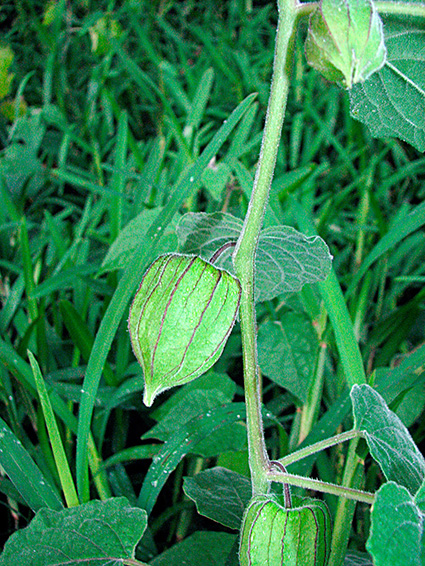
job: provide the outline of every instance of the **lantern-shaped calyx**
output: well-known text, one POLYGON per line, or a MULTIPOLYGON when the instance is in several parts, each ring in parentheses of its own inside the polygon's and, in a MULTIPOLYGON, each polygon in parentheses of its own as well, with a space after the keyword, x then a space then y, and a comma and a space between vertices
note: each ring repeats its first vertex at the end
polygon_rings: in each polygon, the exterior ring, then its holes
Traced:
POLYGON ((330 523, 329 512, 326 506, 321 500, 293 498, 294 507, 286 509, 282 497, 273 494, 253 496, 247 507, 242 522, 239 557, 241 566, 323 566, 327 564, 330 540, 330 523))
POLYGON ((328 79, 336 82, 350 89, 356 82, 363 82, 373 73, 379 70, 386 62, 386 52, 382 22, 372 0, 322 0, 311 16, 306 43, 306 55, 308 63, 314 67, 328 79))
POLYGON ((151 406, 155 397, 161 392, 174 386, 186 383, 205 373, 220 357, 235 322, 240 300, 241 291, 239 281, 227 272, 198 257, 178 254, 168 254, 159 257, 146 271, 131 307, 129 319, 129 329, 133 350, 143 369, 145 382, 144 402, 147 406, 151 406))

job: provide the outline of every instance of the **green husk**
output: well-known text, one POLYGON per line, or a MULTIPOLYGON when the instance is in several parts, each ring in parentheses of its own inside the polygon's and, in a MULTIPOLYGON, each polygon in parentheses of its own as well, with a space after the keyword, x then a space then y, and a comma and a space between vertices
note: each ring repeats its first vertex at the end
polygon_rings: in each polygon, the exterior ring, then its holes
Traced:
POLYGON ((241 566, 325 566, 327 562, 330 544, 330 521, 329 512, 325 504, 321 500, 293 498, 294 508, 284 508, 283 498, 273 494, 254 496, 245 511, 242 524, 239 557, 241 566))
POLYGON ((151 406, 155 397, 168 388, 186 383, 205 373, 220 357, 236 319, 241 294, 239 281, 227 272, 196 256, 176 254, 166 254, 155 260, 145 273, 130 310, 129 329, 133 350, 143 369, 145 383, 144 402, 147 406, 151 406))

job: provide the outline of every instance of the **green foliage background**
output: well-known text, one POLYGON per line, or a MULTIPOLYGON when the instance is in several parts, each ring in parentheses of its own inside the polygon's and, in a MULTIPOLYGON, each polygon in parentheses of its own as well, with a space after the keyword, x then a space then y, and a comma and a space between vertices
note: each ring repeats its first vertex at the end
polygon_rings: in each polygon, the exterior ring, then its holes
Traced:
MULTIPOLYGON (((111 344, 99 386, 85 392, 82 385, 98 328, 120 282, 132 269, 130 258, 141 257, 135 276, 141 279, 144 269, 158 254, 179 249, 176 225, 185 212, 229 213, 241 220, 246 212, 257 161, 269 90, 276 19, 274 2, 210 1, 54 1, 8 0, 0 6, 1 47, 8 47, 0 72, 9 86, 0 102, 0 289, 2 304, 0 316, 0 412, 5 440, 17 438, 38 467, 23 466, 28 493, 17 490, 5 474, 0 475, 0 495, 9 523, 2 540, 27 523, 47 499, 54 510, 61 507, 61 485, 26 350, 31 350, 40 365, 73 477, 80 472, 75 456, 78 406, 85 394, 94 398, 92 434, 87 445, 91 473, 90 498, 122 497, 151 511, 148 533, 139 544, 136 557, 153 564, 178 563, 182 556, 220 545, 224 558, 232 551, 236 536, 212 521, 201 516, 184 491, 198 472, 217 465, 246 476, 248 472, 242 384, 240 333, 237 325, 213 372, 182 388, 162 395, 150 410, 142 405, 142 374, 131 351, 127 329, 128 299, 116 309, 114 323, 119 330, 104 331, 111 344), (258 93, 224 143, 210 156, 202 173, 196 160, 237 105, 253 92, 258 93), (37 474, 42 473, 41 500, 33 500, 37 474), (162 238, 148 232, 154 222, 162 238), (180 551, 173 545, 185 538, 180 551)), ((425 159, 416 149, 394 138, 373 139, 365 126, 350 117, 350 100, 342 90, 330 84, 306 66, 300 34, 288 110, 264 227, 286 224, 298 228, 311 221, 334 255, 333 266, 347 303, 367 373, 420 445, 425 435, 424 341, 425 221, 424 197, 425 159)), ((273 459, 283 457, 307 437, 309 443, 351 426, 346 384, 335 341, 317 286, 312 284, 296 294, 285 293, 257 304, 260 362, 262 370, 268 448, 273 459), (299 419, 310 382, 323 379, 319 402, 308 426, 299 419)), ((342 447, 293 466, 294 473, 314 473, 327 481, 340 483, 342 447)), ((350 540, 350 551, 364 553, 370 522, 368 506, 358 505, 350 540)), ((373 492, 384 481, 375 463, 366 459, 364 485, 373 492)), ((332 513, 337 499, 329 495, 326 500, 332 513)), ((386 127, 376 126, 378 133, 388 134, 386 127)))

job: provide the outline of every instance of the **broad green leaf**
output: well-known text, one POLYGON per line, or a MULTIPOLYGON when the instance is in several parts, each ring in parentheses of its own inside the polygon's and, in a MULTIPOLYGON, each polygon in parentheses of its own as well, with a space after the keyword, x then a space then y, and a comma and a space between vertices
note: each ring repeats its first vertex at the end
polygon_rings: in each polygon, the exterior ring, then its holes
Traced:
POLYGON ((407 488, 412 495, 420 488, 425 476, 425 460, 411 437, 409 432, 398 417, 390 410, 381 396, 369 386, 365 385, 354 385, 350 393, 353 405, 354 427, 363 433, 368 444, 371 455, 379 464, 387 480, 392 480, 407 488))
MULTIPOLYGON (((158 424, 143 435, 142 439, 153 438, 166 441, 179 429, 192 419, 209 411, 219 406, 232 401, 235 391, 235 384, 230 378, 212 373, 208 377, 208 381, 202 378, 187 384, 179 391, 178 402, 174 402, 173 396, 164 403, 170 409, 166 411, 159 407, 158 411, 161 415, 158 424), (202 386, 195 387, 192 385, 197 385, 199 380, 202 380, 202 386)), ((243 450, 246 446, 246 429, 244 424, 239 423, 225 426, 207 436, 204 440, 196 445, 195 453, 207 458, 214 457, 224 451, 243 450)), ((158 418, 156 410, 152 418, 158 418)))
POLYGON ((239 557, 239 541, 237 537, 234 542, 233 546, 227 558, 224 566, 240 566, 239 557))
POLYGON ((183 541, 174 546, 155 558, 150 562, 151 566, 223 566, 232 549, 234 543, 236 539, 236 535, 222 532, 203 531, 198 531, 188 537, 183 541))
POLYGON ((213 432, 227 425, 236 423, 245 418, 245 403, 231 403, 214 409, 202 415, 197 416, 182 427, 165 443, 153 461, 145 477, 138 501, 138 505, 143 508, 150 514, 158 496, 169 475, 185 455, 194 451, 197 445, 213 432))
MULTIPOLYGON (((120 231, 118 236, 110 247, 102 263, 101 272, 102 273, 126 267, 131 255, 141 244, 149 227, 161 214, 163 209, 161 207, 157 208, 144 210, 134 218, 120 231)), ((176 249, 175 227, 173 221, 166 228, 162 239, 157 249, 158 255, 176 249)))
POLYGON ((385 62, 386 54, 381 20, 372 1, 368 0, 322 0, 311 16, 306 43, 306 53, 307 61, 327 78, 349 88, 354 84, 366 80, 371 74, 380 69, 385 62))
MULTIPOLYGON (((78 566, 82 564, 86 566, 115 565, 124 564, 124 559, 134 559, 135 548, 147 525, 147 516, 143 509, 131 507, 125 498, 116 498, 103 501, 93 501, 80 506, 58 512, 44 508, 39 511, 28 527, 17 532, 10 537, 0 558, 0 566, 78 566)), ((143 564, 134 561, 134 566, 143 564)))
POLYGON ((187 496, 195 502, 198 512, 199 513, 231 529, 239 530, 241 523, 244 510, 252 495, 252 491, 251 482, 246 477, 221 467, 216 467, 199 473, 192 477, 185 477, 183 488, 187 496))
POLYGON ((421 514, 422 527, 421 546, 421 566, 425 566, 425 481, 424 481, 415 496, 415 502, 421 514))
MULTIPOLYGON (((215 212, 210 214, 204 213, 188 213, 182 216, 177 225, 176 230, 179 242, 179 249, 184 253, 194 253, 208 260, 213 256, 215 252, 225 244, 229 242, 236 243, 243 225, 242 220, 228 213, 215 212)), ((229 248, 220 255, 215 264, 222 267, 231 273, 234 273, 231 256, 234 248, 229 248)))
POLYGON ((409 143, 420 151, 425 151, 425 31, 420 21, 416 22, 412 20, 405 23, 389 18, 384 23, 385 44, 387 49, 387 61, 384 67, 361 85, 356 85, 350 93, 351 111, 352 116, 364 123, 369 127, 373 136, 378 137, 395 136, 409 143))
MULTIPOLYGON (((269 300, 283 293, 299 291, 303 285, 325 279, 330 269, 332 258, 326 245, 319 236, 307 237, 291 227, 285 226, 272 226, 261 231, 256 258, 256 285, 255 294, 257 302, 269 300)), ((242 227, 242 221, 227 213, 190 213, 183 216, 177 226, 180 249, 186 253, 196 253, 209 260, 217 250, 227 242, 236 242, 242 227)), ((215 263, 234 274, 231 259, 233 248, 228 248, 215 263)))
POLYGON ((250 477, 249 460, 248 449, 243 450, 233 451, 221 452, 218 457, 216 461, 217 466, 225 468, 238 474, 248 478, 250 477))
POLYGON ((393 482, 388 482, 378 490, 371 514, 371 526, 369 538, 367 542, 366 547, 373 557, 374 566, 420 566, 421 562, 420 554, 421 550, 422 521, 420 512, 407 489, 393 482))
POLYGON ((28 505, 33 511, 37 511, 43 507, 47 507, 55 510, 59 510, 63 507, 60 497, 43 475, 40 470, 19 440, 13 433, 4 421, 0 418, 0 465, 28 505))
POLYGON ((418 507, 423 514, 425 514, 425 481, 424 481, 421 486, 417 493, 415 495, 415 501, 418 507))
POLYGON ((302 313, 286 312, 279 321, 269 321, 260 325, 258 333, 258 359, 261 370, 264 374, 280 386, 285 388, 303 402, 306 401, 310 383, 314 372, 314 365, 318 346, 317 335, 314 330, 309 319, 302 313))
POLYGON ((180 404, 186 397, 188 393, 195 391, 200 390, 208 395, 209 391, 219 391, 220 398, 226 400, 226 402, 231 402, 236 392, 236 384, 230 377, 225 374, 218 374, 212 370, 195 380, 174 391, 173 395, 167 399, 150 413, 150 417, 158 422, 165 421, 176 406, 180 404))
POLYGON ((326 278, 331 267, 332 257, 326 244, 319 236, 305 236, 290 226, 276 226, 267 228, 261 231, 258 246, 256 261, 256 298, 258 302, 269 300, 283 293, 298 292, 306 284, 314 283, 326 278))
POLYGON ((145 383, 144 402, 147 406, 151 406, 156 395, 174 386, 186 383, 198 377, 210 369, 220 356, 233 327, 239 306, 241 291, 238 280, 225 271, 218 268, 196 256, 170 254, 159 257, 149 268, 144 276, 131 306, 129 320, 129 330, 133 350, 143 369, 145 383))

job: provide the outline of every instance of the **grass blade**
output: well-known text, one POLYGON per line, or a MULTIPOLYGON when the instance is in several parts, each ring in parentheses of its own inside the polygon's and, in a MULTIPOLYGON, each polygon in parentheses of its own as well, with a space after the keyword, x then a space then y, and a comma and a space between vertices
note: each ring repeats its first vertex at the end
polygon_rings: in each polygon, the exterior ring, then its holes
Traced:
MULTIPOLYGON (((13 347, 0 339, 0 360, 8 371, 19 381, 32 396, 36 396, 37 389, 31 368, 16 352, 13 347)), ((94 441, 90 433, 88 444, 88 456, 90 468, 92 472, 97 490, 101 499, 106 499, 111 496, 107 479, 105 473, 100 469, 102 461, 98 455, 94 441)), ((69 409, 67 405, 63 400, 56 392, 52 391, 50 395, 51 404, 55 413, 64 423, 72 433, 77 434, 78 422, 76 418, 69 409)))
MULTIPOLYGON (((332 268, 327 279, 318 283, 319 288, 327 311, 331 321, 342 365, 347 383, 350 388, 355 384, 362 384, 367 382, 361 353, 355 336, 353 324, 340 286, 334 270, 332 268)), ((304 209, 294 200, 293 203, 295 210, 298 224, 301 230, 309 235, 313 235, 317 234, 314 225, 304 209)))
POLYGON ((185 200, 191 195, 198 185, 202 172, 212 158, 216 154, 246 111, 255 99, 255 95, 250 95, 235 109, 228 119, 221 127, 199 157, 173 189, 170 198, 161 215, 152 224, 146 235, 146 240, 150 245, 142 246, 134 252, 113 296, 97 333, 89 361, 83 385, 83 392, 79 415, 76 464, 77 484, 80 498, 83 502, 88 500, 89 496, 88 467, 88 449, 87 444, 90 432, 90 426, 97 390, 106 358, 118 327, 131 296, 140 280, 145 266, 153 257, 156 247, 161 239, 166 227, 185 200))
POLYGON ((56 510, 61 510, 63 506, 58 494, 46 479, 27 451, 16 436, 12 432, 4 421, 0 417, 0 464, 30 508, 35 512, 44 506, 56 510))
POLYGON ((79 506, 79 501, 69 466, 56 420, 50 401, 49 395, 37 361, 31 352, 28 351, 29 358, 37 388, 51 445, 51 446, 62 488, 68 507, 79 506))
POLYGON ((128 126, 127 113, 123 110, 119 118, 118 128, 118 132, 115 150, 114 171, 112 179, 112 190, 118 195, 110 198, 110 226, 111 232, 110 237, 112 243, 115 240, 121 228, 123 209, 123 201, 121 196, 123 193, 126 180, 124 173, 126 161, 128 130, 128 126))
POLYGON ((360 268, 353 279, 347 291, 347 296, 350 296, 356 289, 360 280, 374 262, 384 254, 398 244, 404 238, 420 228, 425 224, 425 203, 421 203, 412 210, 404 217, 394 224, 387 234, 382 237, 364 260, 360 268))

